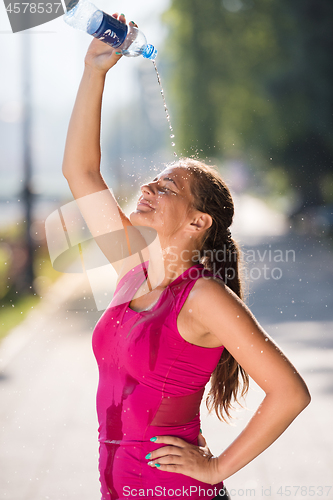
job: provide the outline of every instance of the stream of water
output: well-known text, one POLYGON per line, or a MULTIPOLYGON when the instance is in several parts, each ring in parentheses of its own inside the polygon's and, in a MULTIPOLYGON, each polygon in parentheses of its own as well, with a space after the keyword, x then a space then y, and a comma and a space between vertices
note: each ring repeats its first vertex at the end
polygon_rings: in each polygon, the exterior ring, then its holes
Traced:
MULTIPOLYGON (((175 147, 174 137, 175 137, 171 123, 169 112, 166 103, 164 92, 161 81, 160 76, 155 62, 153 59, 153 64, 156 72, 158 83, 160 87, 160 91, 163 101, 164 108, 166 113, 166 117, 167 119, 170 132, 171 146, 175 147)), ((175 157, 177 157, 177 153, 174 151, 173 153, 175 157)))

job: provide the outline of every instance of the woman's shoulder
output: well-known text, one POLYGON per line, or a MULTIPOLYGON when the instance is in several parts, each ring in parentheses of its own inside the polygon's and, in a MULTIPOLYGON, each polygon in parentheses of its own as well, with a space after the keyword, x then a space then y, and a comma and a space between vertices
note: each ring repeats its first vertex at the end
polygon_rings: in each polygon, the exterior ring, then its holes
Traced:
POLYGON ((206 294, 213 293, 217 290, 223 290, 226 288, 223 280, 219 277, 213 274, 212 272, 205 268, 203 268, 198 279, 197 279, 193 288, 195 290, 200 291, 201 294, 206 294))
POLYGON ((207 327, 205 319, 207 316, 212 317, 216 315, 216 300, 214 301, 219 294, 225 294, 225 285, 221 278, 216 277, 211 273, 203 269, 199 277, 195 279, 195 282, 186 298, 184 305, 181 309, 178 320, 178 328, 181 335, 184 339, 193 344, 209 348, 216 347, 220 347, 224 344, 214 335, 210 335, 210 331, 207 327))
POLYGON ((243 302, 239 298, 225 283, 220 277, 203 268, 201 276, 197 279, 188 296, 188 303, 190 303, 192 310, 202 311, 204 308, 207 311, 216 305, 216 303, 222 304, 226 301, 230 302, 230 298, 235 300, 237 302, 243 302))

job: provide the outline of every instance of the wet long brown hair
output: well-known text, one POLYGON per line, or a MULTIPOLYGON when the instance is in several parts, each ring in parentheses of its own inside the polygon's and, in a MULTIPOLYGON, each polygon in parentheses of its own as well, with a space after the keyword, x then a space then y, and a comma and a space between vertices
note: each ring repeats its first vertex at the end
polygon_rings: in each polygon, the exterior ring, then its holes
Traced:
MULTIPOLYGON (((243 299, 243 293, 240 272, 241 253, 236 242, 232 238, 229 228, 232 222, 234 213, 234 204, 229 190, 216 168, 207 165, 200 161, 187 158, 181 158, 176 165, 188 169, 193 175, 190 188, 194 198, 194 208, 211 216, 213 221, 211 226, 207 231, 201 244, 199 261, 209 270, 222 279, 225 283, 239 298, 243 299)), ((211 377, 211 386, 206 400, 206 404, 209 411, 214 409, 219 419, 225 421, 231 417, 230 411, 233 407, 232 401, 240 403, 239 399, 245 396, 249 387, 249 376, 228 351, 224 349, 218 364, 211 377)))

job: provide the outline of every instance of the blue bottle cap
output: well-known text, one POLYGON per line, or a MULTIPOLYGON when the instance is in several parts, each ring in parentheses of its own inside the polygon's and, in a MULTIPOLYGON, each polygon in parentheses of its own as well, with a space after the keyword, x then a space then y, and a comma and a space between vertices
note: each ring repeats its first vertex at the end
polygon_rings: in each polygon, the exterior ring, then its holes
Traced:
POLYGON ((156 58, 158 50, 152 45, 151 44, 147 44, 143 53, 142 52, 143 57, 149 59, 153 60, 156 58))

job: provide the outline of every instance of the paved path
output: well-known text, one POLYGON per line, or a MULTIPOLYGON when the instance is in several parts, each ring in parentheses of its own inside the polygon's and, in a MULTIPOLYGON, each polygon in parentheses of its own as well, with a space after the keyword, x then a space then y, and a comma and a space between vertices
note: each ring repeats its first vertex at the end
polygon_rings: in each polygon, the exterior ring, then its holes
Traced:
MULTIPOLYGON (((333 499, 333 433, 332 427, 333 399, 333 259, 326 248, 316 241, 304 237, 292 235, 284 238, 272 239, 271 242, 253 247, 263 255, 264 250, 295 250, 295 262, 270 263, 267 255, 265 262, 257 262, 249 265, 248 273, 255 267, 262 270, 262 278, 252 282, 248 303, 256 316, 266 330, 275 340, 300 372, 306 381, 312 396, 312 402, 275 443, 258 458, 226 481, 227 486, 235 492, 235 498, 269 498, 275 500, 287 498, 290 486, 291 498, 320 498, 333 499), (282 275, 281 280, 264 279, 263 266, 271 267, 281 267, 282 275), (330 490, 325 486, 332 486, 330 490)), ((250 411, 241 412, 235 428, 219 423, 216 418, 207 417, 203 423, 203 429, 216 454, 235 438, 251 415, 250 411)), ((247 403, 249 409, 256 408, 263 396, 262 390, 253 384, 247 403)), ((259 276, 258 270, 252 276, 259 276)))
MULTIPOLYGON (((97 422, 95 414, 95 395, 97 384, 97 370, 91 349, 91 335, 94 324, 101 313, 95 312, 87 281, 81 275, 64 276, 43 300, 41 307, 16 329, 0 347, 0 500, 96 500, 100 499, 97 466, 97 422)), ((333 499, 333 434, 332 425, 333 403, 333 341, 332 337, 333 315, 333 260, 325 245, 303 236, 288 235, 284 237, 274 236, 251 248, 256 251, 256 262, 248 263, 248 275, 254 267, 248 303, 258 319, 286 353, 304 377, 312 393, 312 403, 273 446, 245 468, 227 480, 226 484, 233 494, 233 499, 266 498, 276 500, 285 499, 290 485, 291 498, 301 499, 320 498, 333 499), (295 261, 281 262, 270 261, 269 250, 295 250, 295 261), (281 279, 273 279, 266 269, 264 274, 264 264, 269 268, 277 267, 281 269, 281 279), (285 495, 278 495, 279 487, 285 495)), ((203 405, 202 410, 204 434, 213 452, 219 453, 235 438, 252 414, 248 410, 237 414, 237 421, 234 427, 221 423, 213 416, 207 416, 203 405)), ((247 403, 250 410, 256 408, 263 396, 262 391, 253 384, 247 403)))

